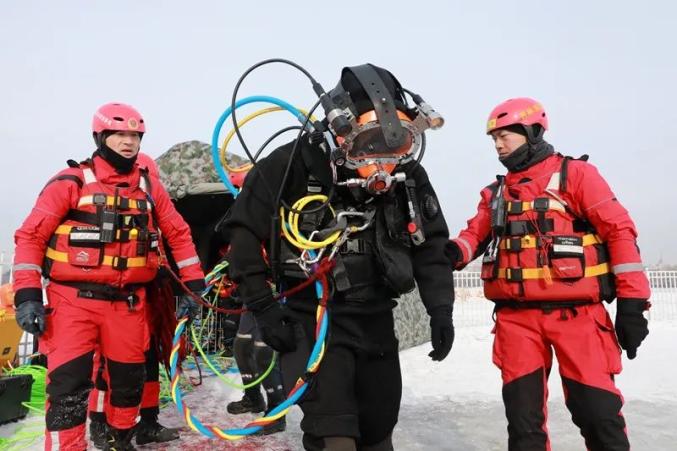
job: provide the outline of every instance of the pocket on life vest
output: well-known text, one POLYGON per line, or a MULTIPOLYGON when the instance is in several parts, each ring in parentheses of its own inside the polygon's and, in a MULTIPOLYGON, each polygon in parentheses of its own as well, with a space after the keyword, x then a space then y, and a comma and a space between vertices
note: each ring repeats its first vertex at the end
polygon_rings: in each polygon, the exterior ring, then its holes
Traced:
POLYGON ((584 265, 580 258, 573 258, 569 257, 567 258, 555 258, 551 259, 551 265, 554 277, 560 279, 578 279, 584 277, 584 265))
POLYGON ((585 269, 584 260, 584 250, 582 238, 577 236, 552 236, 552 246, 550 252, 550 259, 554 277, 561 279, 574 279, 583 278, 585 269))
POLYGON ((69 233, 68 240, 68 263, 75 266, 84 267, 96 267, 101 264, 103 255, 103 244, 100 240, 101 236, 100 228, 96 226, 86 226, 84 227, 73 227, 69 233))

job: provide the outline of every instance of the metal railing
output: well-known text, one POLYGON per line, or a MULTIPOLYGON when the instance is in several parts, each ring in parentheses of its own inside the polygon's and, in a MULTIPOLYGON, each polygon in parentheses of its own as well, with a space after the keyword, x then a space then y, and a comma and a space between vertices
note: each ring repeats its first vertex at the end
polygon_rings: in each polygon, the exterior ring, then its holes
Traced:
MULTIPOLYGON (((462 271, 454 273, 454 284, 456 288, 456 301, 454 309, 454 322, 457 327, 488 326, 492 324, 491 316, 494 305, 483 297, 482 283, 479 271, 462 271)), ((677 320, 677 271, 649 270, 647 274, 652 290, 650 302, 652 306, 648 314, 650 321, 662 321, 677 320)), ((223 318, 217 314, 212 316, 205 325, 209 339, 208 347, 212 348, 218 340, 219 331, 223 329, 223 318)), ((3 252, 0 255, 0 283, 8 283, 11 279, 11 271, 12 260, 10 255, 3 252)), ((32 337, 25 333, 20 342, 18 353, 22 362, 33 352, 32 337)), ((615 303, 606 306, 613 316, 615 310, 615 303)))

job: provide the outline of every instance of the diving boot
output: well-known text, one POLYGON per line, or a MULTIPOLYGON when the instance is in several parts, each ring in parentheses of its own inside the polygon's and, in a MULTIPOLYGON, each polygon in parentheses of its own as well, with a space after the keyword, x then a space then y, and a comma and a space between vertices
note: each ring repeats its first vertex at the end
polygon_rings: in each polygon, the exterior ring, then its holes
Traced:
POLYGON ((252 434, 255 436, 268 435, 276 433, 285 431, 286 427, 286 417, 284 416, 268 425, 264 425, 262 429, 252 434))
POLYGON ((232 414, 241 414, 250 412, 255 413, 265 412, 266 406, 265 402, 259 391, 258 396, 247 393, 246 392, 241 400, 228 403, 227 407, 227 411, 232 414))
POLYGON ((110 426, 106 437, 106 441, 103 448, 104 451, 134 451, 137 449, 130 443, 135 432, 135 428, 125 429, 117 429, 110 426))
POLYGON ((156 420, 146 420, 142 418, 136 426, 135 428, 136 442, 137 445, 142 445, 150 443, 161 443, 175 440, 180 438, 179 432, 179 428, 168 428, 162 425, 156 420))
POLYGON ((105 421, 101 421, 92 419, 89 425, 89 433, 90 439, 94 446, 98 449, 103 449, 105 445, 107 433, 109 429, 108 425, 105 421))

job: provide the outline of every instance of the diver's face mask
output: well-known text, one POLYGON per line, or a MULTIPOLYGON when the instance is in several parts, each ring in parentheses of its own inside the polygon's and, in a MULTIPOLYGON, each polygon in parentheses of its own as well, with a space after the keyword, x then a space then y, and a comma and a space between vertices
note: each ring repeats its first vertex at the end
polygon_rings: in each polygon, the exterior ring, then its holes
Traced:
POLYGON ((337 137, 344 166, 355 171, 360 178, 352 180, 352 185, 358 184, 370 194, 377 195, 389 191, 394 184, 404 180, 404 174, 392 174, 399 165, 411 161, 420 147, 420 136, 411 124, 411 120, 403 112, 397 111, 397 116, 401 123, 400 134, 388 143, 375 111, 370 111, 363 114, 356 120, 351 133, 344 138, 337 137))
POLYGON ((361 115, 356 121, 351 133, 345 137, 338 140, 342 151, 345 157, 345 166, 351 169, 358 169, 362 167, 376 164, 381 165, 399 165, 409 162, 417 153, 420 147, 421 136, 410 120, 404 113, 397 111, 398 127, 383 128, 375 111, 370 111, 361 115))
MULTIPOLYGON (((388 89, 377 71, 370 64, 343 69, 349 71, 355 76, 374 109, 358 115, 358 106, 354 104, 351 96, 340 83, 330 94, 335 103, 349 121, 351 126, 350 133, 340 136, 332 130, 338 145, 332 152, 332 160, 334 164, 356 171, 361 179, 352 179, 340 184, 346 184, 350 186, 361 186, 372 194, 380 194, 389 190, 395 182, 404 181, 404 174, 399 174, 395 171, 398 167, 416 159, 422 146, 424 131, 430 128, 436 129, 443 125, 443 118, 426 104, 418 95, 409 93, 416 104, 412 109, 406 103, 403 89, 393 77, 394 88, 399 104, 393 99, 392 88, 388 89)), ((364 109, 364 96, 360 105, 364 109)))

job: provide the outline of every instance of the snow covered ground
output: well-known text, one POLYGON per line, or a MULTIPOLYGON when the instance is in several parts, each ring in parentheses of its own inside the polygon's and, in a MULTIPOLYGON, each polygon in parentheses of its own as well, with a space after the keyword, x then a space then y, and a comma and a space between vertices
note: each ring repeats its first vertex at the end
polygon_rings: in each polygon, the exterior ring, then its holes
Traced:
MULTIPOLYGON (((503 450, 507 448, 506 422, 500 395, 501 384, 499 371, 492 365, 490 327, 457 327, 456 341, 449 358, 437 364, 428 359, 429 343, 401 352, 404 391, 400 419, 394 434, 395 448, 399 450, 452 450, 456 451, 503 450)), ((651 333, 639 350, 638 358, 632 361, 624 360, 624 371, 617 380, 626 400, 624 414, 627 420, 631 443, 634 451, 677 450, 677 362, 675 350, 677 343, 677 321, 651 321, 651 333)), ((263 438, 254 438, 233 442, 210 441, 189 431, 183 432, 183 440, 166 445, 146 446, 141 449, 178 450, 239 449, 244 450, 301 450, 300 411, 296 406, 289 415, 287 432, 263 438)), ((208 377, 200 388, 184 397, 198 419, 225 427, 242 427, 251 417, 232 417, 225 413, 225 403, 240 398, 240 393, 223 385, 214 377, 208 377)), ((550 385, 549 422, 553 451, 584 450, 583 442, 564 405, 558 372, 553 368, 550 385)), ((15 429, 41 423, 42 417, 32 417, 24 422, 0 427, 0 437, 8 437, 15 429)), ((183 424, 174 407, 169 406, 161 412, 161 421, 167 425, 179 426, 183 424)), ((38 440, 28 447, 19 449, 42 450, 42 444, 38 440)))

